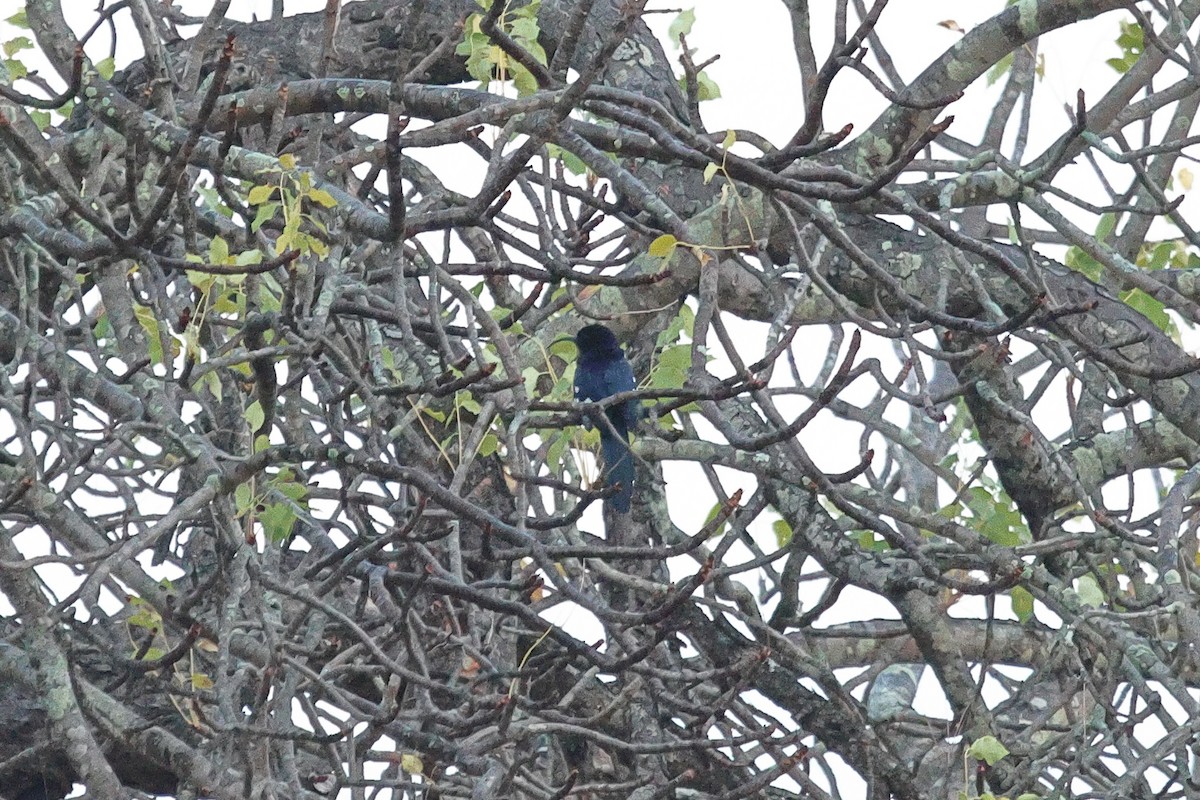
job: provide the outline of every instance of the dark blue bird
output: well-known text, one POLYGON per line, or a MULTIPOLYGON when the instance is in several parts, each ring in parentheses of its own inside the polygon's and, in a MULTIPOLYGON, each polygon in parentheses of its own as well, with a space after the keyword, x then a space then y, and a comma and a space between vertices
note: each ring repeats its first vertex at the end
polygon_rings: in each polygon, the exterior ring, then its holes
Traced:
MULTIPOLYGON (((574 382, 575 396, 578 401, 598 402, 610 396, 635 389, 636 385, 632 368, 612 331, 603 325, 593 324, 581 328, 575 337, 578 354, 574 382)), ((591 422, 600 429, 602 451, 608 482, 619 486, 618 490, 608 502, 614 511, 624 514, 630 511, 635 473, 633 459, 629 447, 629 431, 636 425, 640 410, 636 399, 629 399, 606 407, 605 412, 609 425, 595 419, 591 422)))

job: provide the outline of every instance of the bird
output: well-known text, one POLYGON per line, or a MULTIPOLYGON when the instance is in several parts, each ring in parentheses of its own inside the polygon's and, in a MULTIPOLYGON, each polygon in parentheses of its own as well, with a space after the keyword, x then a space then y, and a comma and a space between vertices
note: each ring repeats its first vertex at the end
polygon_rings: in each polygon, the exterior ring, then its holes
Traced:
MULTIPOLYGON (((613 332, 604 325, 590 324, 581 328, 574 336, 578 354, 574 379, 576 401, 599 402, 613 395, 636 389, 636 384, 632 368, 613 332)), ((600 430, 602 452, 608 484, 617 486, 617 491, 607 502, 612 509, 622 515, 629 512, 633 494, 635 474, 633 459, 629 447, 629 432, 636 425, 640 411, 636 399, 632 398, 608 406, 604 411, 608 424, 595 418, 590 421, 600 430)))

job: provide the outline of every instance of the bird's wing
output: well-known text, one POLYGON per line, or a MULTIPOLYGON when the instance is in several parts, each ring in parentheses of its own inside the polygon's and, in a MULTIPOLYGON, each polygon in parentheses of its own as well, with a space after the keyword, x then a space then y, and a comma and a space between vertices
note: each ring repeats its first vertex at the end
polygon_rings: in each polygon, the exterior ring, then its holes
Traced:
POLYGON ((574 383, 575 398, 580 401, 587 402, 595 402, 607 395, 603 390, 603 373, 589 365, 577 365, 574 383))
MULTIPOLYGON (((605 372, 605 382, 611 389, 609 394, 631 391, 637 388, 635 378, 630 363, 622 357, 620 360, 610 363, 605 372)), ((628 400, 621 404, 624 407, 616 411, 622 418, 626 428, 633 428, 637 423, 641 404, 635 400, 628 400)))
POLYGON ((605 382, 609 390, 609 395, 632 390, 636 388, 636 383, 630 363, 623 357, 609 362, 604 373, 605 382))

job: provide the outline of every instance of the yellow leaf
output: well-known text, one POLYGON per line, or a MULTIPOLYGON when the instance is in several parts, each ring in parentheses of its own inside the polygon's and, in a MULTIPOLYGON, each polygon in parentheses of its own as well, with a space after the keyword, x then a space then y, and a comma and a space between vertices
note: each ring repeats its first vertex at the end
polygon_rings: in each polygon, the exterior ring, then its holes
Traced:
POLYGON ((736 133, 733 129, 729 129, 721 145, 722 149, 727 150, 736 142, 736 133))
POLYGON ((719 168, 716 163, 709 163, 706 167, 703 174, 704 178, 704 184, 709 184, 719 168))
POLYGON ((214 686, 212 679, 207 675, 203 673, 193 673, 191 676, 191 680, 193 688, 199 690, 205 690, 212 689, 214 686))
POLYGON ((310 200, 326 208, 331 208, 337 205, 337 202, 329 192, 321 189, 310 189, 307 195, 310 200))
POLYGON ((256 185, 250 191, 248 195, 247 202, 251 205, 259 205, 267 201, 275 190, 275 187, 270 185, 256 185))
POLYGON ((502 72, 507 68, 508 57, 502 48, 496 45, 492 45, 489 50, 488 60, 496 66, 494 67, 502 72))
POLYGON ((289 171, 295 169, 297 165, 297 162, 295 156, 291 154, 284 154, 279 157, 279 161, 282 168, 289 171))
POLYGON ((401 766, 404 771, 410 774, 423 774, 423 762, 417 755, 410 753, 404 753, 401 757, 401 766))
POLYGON ((1179 170, 1178 174, 1178 178, 1185 191, 1190 190, 1193 182, 1193 175, 1190 170, 1185 167, 1179 170))
POLYGON ((210 243, 209 252, 210 264, 227 264, 229 257, 229 249, 228 244, 221 236, 214 236, 210 243))
POLYGON ((676 237, 670 234, 663 234, 651 242, 648 249, 648 254, 653 257, 667 258, 672 255, 678 243, 676 237))

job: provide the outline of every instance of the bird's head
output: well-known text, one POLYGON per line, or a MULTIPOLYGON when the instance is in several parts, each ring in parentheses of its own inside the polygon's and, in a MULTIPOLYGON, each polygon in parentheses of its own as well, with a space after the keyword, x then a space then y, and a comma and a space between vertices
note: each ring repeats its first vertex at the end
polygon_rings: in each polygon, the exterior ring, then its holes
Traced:
POLYGON ((580 329, 575 336, 575 343, 581 355, 588 354, 596 354, 621 353, 620 345, 612 331, 604 325, 596 324, 589 324, 580 329))

